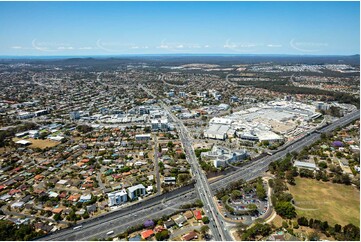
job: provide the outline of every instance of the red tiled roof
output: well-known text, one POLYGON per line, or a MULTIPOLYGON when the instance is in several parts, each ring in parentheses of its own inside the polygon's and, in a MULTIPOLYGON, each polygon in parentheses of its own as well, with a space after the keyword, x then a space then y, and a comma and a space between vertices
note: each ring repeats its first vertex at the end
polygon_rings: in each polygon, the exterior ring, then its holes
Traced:
POLYGON ((66 200, 71 201, 78 201, 80 197, 80 195, 78 194, 74 195, 68 196, 70 197, 66 200))
POLYGON ((141 235, 142 239, 147 239, 148 238, 154 234, 153 230, 146 230, 142 232, 141 231, 141 235))
POLYGON ((59 194, 59 198, 65 198, 67 196, 66 192, 63 192, 59 194))
POLYGON ((197 220, 201 220, 202 218, 201 212, 199 210, 195 210, 194 212, 193 210, 194 216, 195 216, 197 220))
POLYGON ((61 208, 56 208, 52 210, 52 212, 58 214, 62 212, 64 210, 61 208))
POLYGON ((20 190, 16 189, 11 189, 8 194, 11 195, 13 195, 20 192, 20 190))
POLYGON ((39 174, 35 176, 34 179, 36 180, 40 180, 44 178, 44 176, 39 174))

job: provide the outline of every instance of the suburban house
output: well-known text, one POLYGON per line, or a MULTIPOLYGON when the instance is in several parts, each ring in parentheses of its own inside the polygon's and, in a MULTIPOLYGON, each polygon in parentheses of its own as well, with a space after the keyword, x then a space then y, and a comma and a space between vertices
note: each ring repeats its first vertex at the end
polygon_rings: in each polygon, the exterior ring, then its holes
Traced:
POLYGON ((153 230, 149 229, 150 230, 146 230, 142 232, 141 233, 141 238, 144 239, 144 240, 149 238, 154 235, 154 234, 153 230))
POLYGON ((179 215, 174 218, 172 216, 172 218, 174 221, 178 226, 182 226, 187 220, 183 215, 179 215))
POLYGON ((175 225, 175 222, 171 219, 169 220, 164 222, 164 227, 167 229, 169 229, 175 225))
POLYGON ((184 241, 189 241, 195 239, 199 238, 198 237, 196 232, 192 231, 182 237, 184 241))
POLYGON ((92 197, 91 194, 87 194, 89 195, 81 195, 80 200, 79 198, 79 202, 89 202, 90 201, 92 197))
POLYGON ((197 210, 193 211, 193 213, 195 217, 197 220, 201 220, 202 218, 202 216, 201 211, 197 210))

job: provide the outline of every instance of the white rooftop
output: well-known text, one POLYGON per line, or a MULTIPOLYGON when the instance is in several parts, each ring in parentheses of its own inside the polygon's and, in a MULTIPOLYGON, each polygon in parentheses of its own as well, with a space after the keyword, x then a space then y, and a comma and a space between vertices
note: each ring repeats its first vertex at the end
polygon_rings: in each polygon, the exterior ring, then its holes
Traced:
POLYGON ((137 190, 138 189, 145 189, 145 187, 141 184, 139 184, 128 188, 128 191, 132 193, 133 192, 137 190))

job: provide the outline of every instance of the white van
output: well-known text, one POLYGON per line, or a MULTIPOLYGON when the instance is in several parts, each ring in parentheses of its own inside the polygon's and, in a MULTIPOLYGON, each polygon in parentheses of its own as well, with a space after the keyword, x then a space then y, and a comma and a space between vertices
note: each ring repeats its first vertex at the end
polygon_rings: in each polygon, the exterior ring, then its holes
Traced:
POLYGON ((78 226, 77 226, 72 229, 75 230, 82 228, 82 225, 78 226))

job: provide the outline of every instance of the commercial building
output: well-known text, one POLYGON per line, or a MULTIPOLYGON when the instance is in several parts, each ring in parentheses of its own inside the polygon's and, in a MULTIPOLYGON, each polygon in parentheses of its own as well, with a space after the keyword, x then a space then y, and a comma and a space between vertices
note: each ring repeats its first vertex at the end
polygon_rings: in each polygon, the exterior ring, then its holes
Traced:
POLYGON ((75 112, 70 112, 69 116, 70 114, 70 119, 72 120, 76 120, 80 119, 81 116, 80 115, 79 111, 73 111, 75 112))
POLYGON ((141 197, 145 195, 146 195, 146 189, 142 184, 138 184, 138 185, 130 187, 127 189, 128 195, 130 199, 131 200, 135 199, 139 197, 141 197))
POLYGON ((168 131, 169 129, 169 124, 168 119, 155 119, 151 120, 151 125, 152 131, 168 131))
POLYGON ((239 162, 245 159, 248 155, 247 150, 243 149, 244 150, 233 151, 233 152, 229 149, 222 147, 217 146, 213 146, 212 150, 207 152, 202 152, 201 155, 202 158, 207 158, 213 160, 213 163, 216 168, 220 167, 224 167, 232 163, 239 162))
POLYGON ((204 131, 204 137, 208 138, 213 139, 225 140, 227 137, 227 132, 230 130, 229 125, 219 124, 210 124, 207 130, 204 131))
POLYGON ((204 132, 204 136, 207 138, 223 140, 230 136, 231 138, 235 133, 238 138, 247 140, 258 141, 280 142, 286 139, 295 137, 302 133, 306 132, 314 126, 316 126, 311 122, 322 115, 316 111, 317 109, 315 106, 306 104, 300 102, 286 101, 271 101, 267 103, 261 103, 254 107, 236 112, 221 118, 215 117, 210 120, 208 128, 204 132))
POLYGON ((108 196, 108 205, 111 206, 119 205, 124 203, 127 202, 128 199, 126 190, 124 188, 123 190, 112 192, 107 194, 108 196))
POLYGON ((151 138, 151 134, 137 134, 139 135, 135 135, 135 139, 138 141, 150 140, 151 138))
POLYGON ((164 184, 171 185, 169 184, 175 185, 176 183, 176 178, 174 177, 164 177, 164 184))
POLYGON ((295 160, 294 165, 295 167, 300 168, 312 170, 318 170, 318 169, 315 163, 308 162, 296 161, 295 160))

